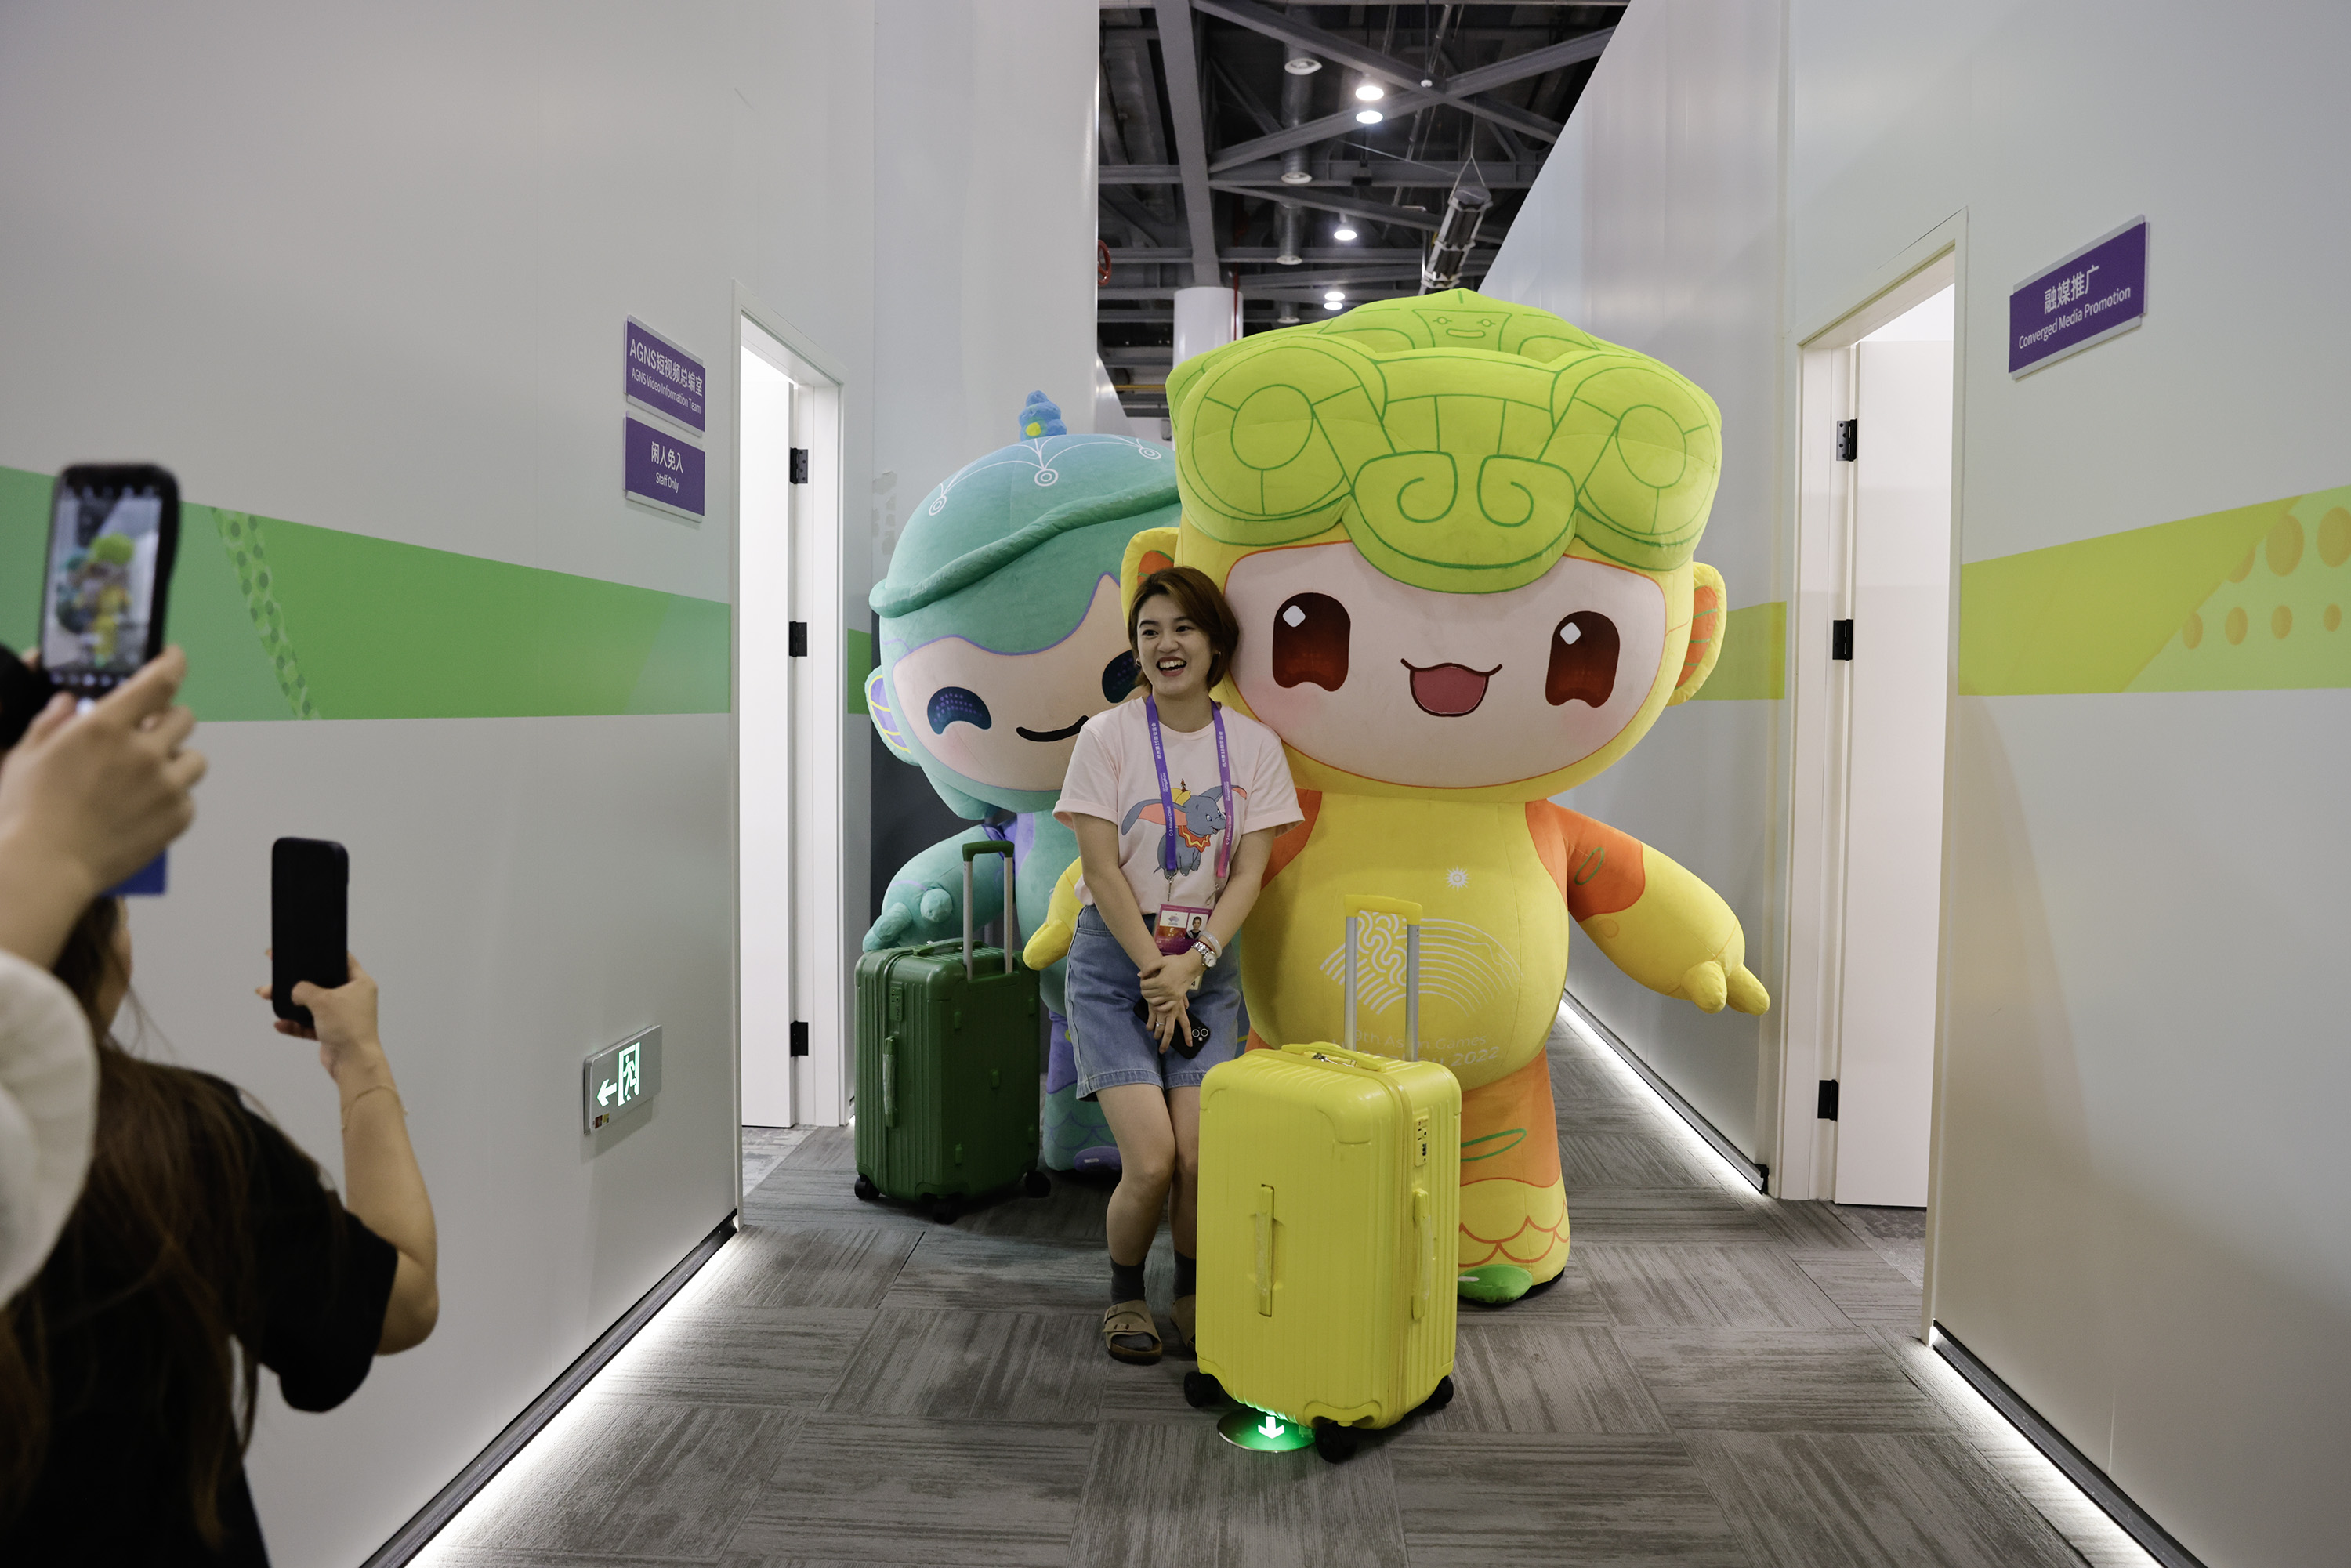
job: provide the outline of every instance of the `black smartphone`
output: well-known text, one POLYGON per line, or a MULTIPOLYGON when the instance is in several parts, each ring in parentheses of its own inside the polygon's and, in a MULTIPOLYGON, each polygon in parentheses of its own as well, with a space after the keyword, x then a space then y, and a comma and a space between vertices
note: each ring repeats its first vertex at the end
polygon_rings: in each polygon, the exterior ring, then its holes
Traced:
POLYGON ((305 980, 329 989, 349 984, 348 903, 349 861, 345 846, 334 841, 287 837, 276 840, 272 854, 272 1006, 277 1017, 312 1027, 311 1012, 289 1000, 294 985, 305 980))
POLYGON ((166 600, 179 538, 181 510, 175 476, 153 465, 81 465, 67 468, 56 480, 43 588, 39 647, 42 673, 56 688, 93 698, 111 690, 163 650, 166 600))

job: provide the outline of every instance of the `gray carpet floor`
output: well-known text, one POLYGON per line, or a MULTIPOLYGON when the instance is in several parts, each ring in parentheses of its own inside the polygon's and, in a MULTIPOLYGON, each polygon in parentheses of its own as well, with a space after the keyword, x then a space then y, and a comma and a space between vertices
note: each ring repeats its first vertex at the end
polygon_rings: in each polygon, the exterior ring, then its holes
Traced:
MULTIPOLYGON (((945 1227, 853 1199, 847 1132, 747 1140, 744 1230, 420 1559, 446 1568, 695 1563, 755 1568, 849 1563, 1125 1565, 1678 1564, 1758 1568, 1923 1564, 1986 1568, 2149 1562, 1918 1342, 1922 1215, 1767 1199, 1737 1180, 1606 1049, 1561 1027, 1550 1045, 1573 1226, 1573 1260, 1559 1284, 1505 1310, 1462 1309, 1454 1404, 1374 1437, 1349 1464, 1235 1449, 1180 1395, 1185 1362, 1124 1367, 1102 1354, 1096 1329, 1106 1290, 1102 1188, 1063 1181, 1050 1199, 1012 1201, 945 1227)), ((1165 1312, 1172 1268, 1164 1237, 1150 1267, 1153 1299, 1165 1312)))

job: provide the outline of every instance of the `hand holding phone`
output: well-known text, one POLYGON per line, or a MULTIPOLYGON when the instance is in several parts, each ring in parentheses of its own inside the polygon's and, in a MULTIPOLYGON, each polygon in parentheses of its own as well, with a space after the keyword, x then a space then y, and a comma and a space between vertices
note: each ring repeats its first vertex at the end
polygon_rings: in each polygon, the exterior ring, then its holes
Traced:
POLYGON ((287 837, 275 841, 272 856, 272 1007, 276 1016, 311 1030, 315 1024, 310 1011, 291 1000, 294 987, 304 980, 332 990, 350 983, 348 929, 349 854, 340 842, 287 837))

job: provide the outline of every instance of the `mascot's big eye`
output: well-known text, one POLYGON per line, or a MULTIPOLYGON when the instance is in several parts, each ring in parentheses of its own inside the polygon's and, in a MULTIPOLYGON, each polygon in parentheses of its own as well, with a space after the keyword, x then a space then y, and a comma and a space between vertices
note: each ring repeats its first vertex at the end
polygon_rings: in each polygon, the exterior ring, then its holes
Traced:
POLYGON ((1105 666, 1102 679, 1102 686, 1105 698, 1113 704, 1120 703, 1134 691, 1141 668, 1132 651, 1123 651, 1105 666))
POLYGON ((1347 679, 1352 621, 1344 605, 1332 596, 1310 592, 1292 596, 1280 606, 1274 617, 1271 664, 1276 683, 1286 688, 1311 682, 1336 693, 1347 679))
POLYGON ((957 686, 946 686, 935 693, 927 706, 927 719, 935 734, 942 734, 952 722, 967 722, 982 730, 991 727, 992 720, 987 706, 976 693, 957 686))
POLYGON ((1578 612, 1559 622, 1551 643, 1545 687, 1546 701, 1556 706, 1579 699, 1596 708, 1606 704, 1614 688, 1621 639, 1614 621, 1597 612, 1578 612))

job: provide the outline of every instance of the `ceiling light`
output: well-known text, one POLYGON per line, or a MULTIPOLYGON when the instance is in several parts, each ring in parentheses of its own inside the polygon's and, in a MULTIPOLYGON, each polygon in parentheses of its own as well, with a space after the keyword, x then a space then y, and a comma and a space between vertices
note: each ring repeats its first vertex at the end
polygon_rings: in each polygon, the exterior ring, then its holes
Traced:
POLYGON ((1336 299, 1326 299, 1324 305, 1325 310, 1335 311, 1341 310, 1343 307, 1343 301, 1336 299))
POLYGON ((1300 76, 1311 75, 1322 68, 1322 62, 1317 58, 1301 56, 1290 58, 1285 62, 1284 70, 1290 74, 1300 76))
POLYGON ((1384 98, 1386 89, 1375 81, 1366 80, 1358 84, 1354 90, 1354 96, 1358 100, 1365 102, 1375 102, 1384 98))
POLYGON ((1351 221, 1343 219, 1339 225, 1332 232, 1332 237, 1341 242, 1353 242, 1358 238, 1358 232, 1353 225, 1351 221))
POLYGON ((1326 291, 1324 298, 1326 302, 1332 303, 1343 302, 1345 298, 1344 290, 1332 288, 1326 291))
POLYGON ((1356 112, 1354 119, 1358 124, 1368 126, 1379 124, 1384 120, 1384 114, 1377 109, 1366 108, 1356 112))

